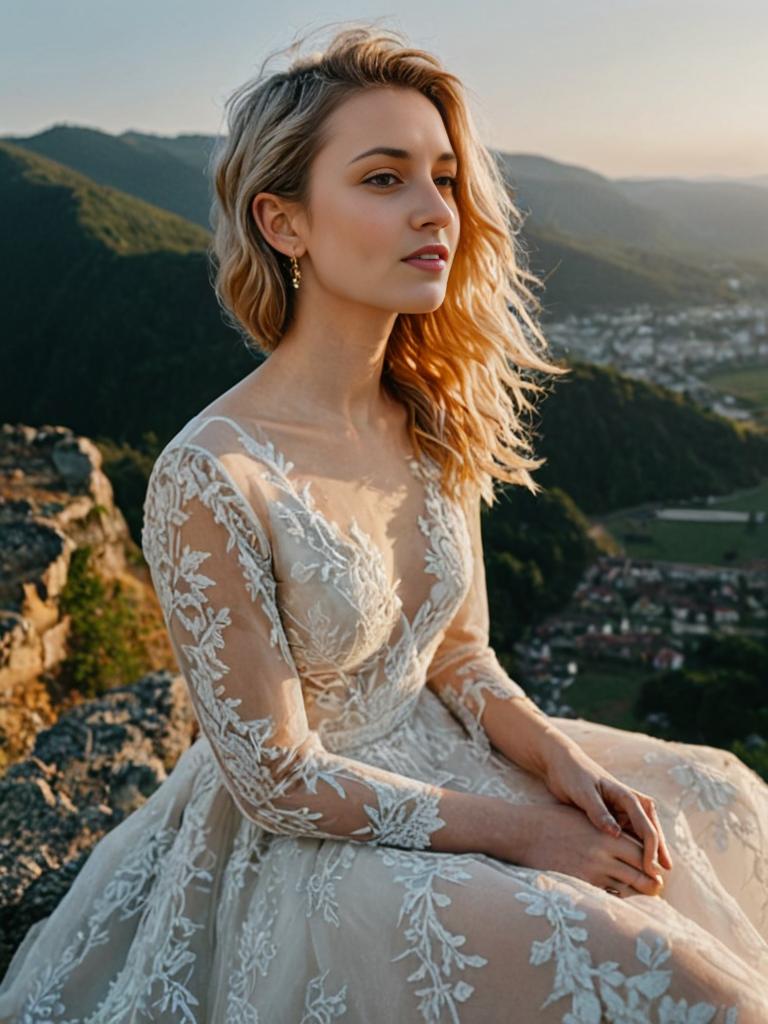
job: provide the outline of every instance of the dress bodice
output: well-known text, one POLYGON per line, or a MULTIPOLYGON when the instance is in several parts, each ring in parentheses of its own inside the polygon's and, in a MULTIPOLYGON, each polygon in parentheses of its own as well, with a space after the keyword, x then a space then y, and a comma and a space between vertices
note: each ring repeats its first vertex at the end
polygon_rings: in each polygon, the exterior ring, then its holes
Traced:
POLYGON ((488 643, 488 617, 478 503, 470 519, 464 504, 444 492, 438 465, 426 453, 406 455, 408 470, 392 488, 356 471, 340 449, 324 467, 308 430, 292 429, 290 454, 259 424, 201 412, 163 448, 150 475, 144 507, 142 546, 168 627, 169 636, 204 735, 240 810, 269 831, 322 836, 362 836, 369 841, 424 848, 432 831, 444 824, 437 812, 443 792, 433 783, 379 767, 386 755, 369 748, 407 725, 420 696, 429 685, 482 744, 480 724, 486 692, 511 700, 526 695, 506 674, 488 643))
POLYGON ((281 451, 263 428, 250 424, 247 429, 229 416, 213 416, 195 419, 165 447, 154 468, 152 485, 176 504, 205 473, 218 479, 219 488, 212 497, 214 518, 233 515, 235 538, 247 546, 255 523, 266 526, 274 587, 273 616, 278 616, 299 677, 308 720, 330 750, 382 735, 405 717, 426 680, 426 670, 443 630, 465 596, 472 576, 472 554, 463 508, 441 491, 437 464, 426 454, 406 456, 413 485, 403 504, 416 512, 408 523, 399 515, 387 520, 383 503, 368 502, 366 528, 358 523, 357 505, 350 516, 344 485, 326 477, 293 474, 297 458, 306 458, 306 451, 281 451), (388 567, 398 564, 398 550, 405 545, 407 570, 393 582, 388 567), (186 481, 181 495, 172 494, 180 481, 186 481))

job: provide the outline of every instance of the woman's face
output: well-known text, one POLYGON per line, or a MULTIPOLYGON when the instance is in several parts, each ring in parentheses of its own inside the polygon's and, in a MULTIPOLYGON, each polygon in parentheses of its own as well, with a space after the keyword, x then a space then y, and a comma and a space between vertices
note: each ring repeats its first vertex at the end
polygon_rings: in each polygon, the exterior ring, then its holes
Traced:
POLYGON ((318 287, 346 300, 394 313, 427 313, 442 305, 460 231, 454 181, 458 166, 443 121, 436 107, 416 89, 382 86, 350 96, 327 120, 327 141, 314 159, 310 173, 309 218, 300 217, 302 286, 318 287), (412 265, 403 260, 414 251, 433 242, 447 247, 447 259, 412 265), (380 152, 383 147, 403 152, 380 152))

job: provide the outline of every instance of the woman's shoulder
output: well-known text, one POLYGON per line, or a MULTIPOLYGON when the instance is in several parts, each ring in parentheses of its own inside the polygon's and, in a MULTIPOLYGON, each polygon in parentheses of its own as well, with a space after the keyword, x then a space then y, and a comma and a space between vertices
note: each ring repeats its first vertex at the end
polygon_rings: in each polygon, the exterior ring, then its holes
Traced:
MULTIPOLYGON (((261 541, 273 542, 269 511, 270 503, 289 488, 293 466, 272 439, 271 420, 257 417, 240 401, 233 400, 230 389, 189 418, 167 442, 156 457, 148 480, 144 504, 145 522, 152 518, 152 510, 161 509, 170 503, 185 508, 191 499, 199 498, 217 504, 216 517, 220 522, 234 510, 248 528, 249 537, 258 528, 261 541)), ((249 392, 254 399, 258 397, 258 390, 249 392)))
POLYGON ((270 458, 260 450, 244 450, 234 439, 240 429, 234 420, 230 426, 225 415, 197 414, 190 419, 165 446, 155 460, 148 479, 143 505, 142 548, 148 561, 158 543, 166 543, 172 530, 194 518, 197 531, 226 529, 232 543, 237 543, 261 557, 266 557, 273 541, 268 512, 268 496, 265 486, 260 483, 260 474, 253 471, 255 462, 263 461, 268 476, 270 458))
POLYGON ((223 466, 230 464, 234 466, 244 460, 257 460, 281 470, 284 460, 274 438, 280 436, 281 423, 268 415, 256 415, 254 410, 245 409, 241 403, 227 399, 227 393, 209 404, 189 418, 166 443, 157 456, 156 463, 173 455, 178 459, 194 451, 206 454, 212 460, 223 466))

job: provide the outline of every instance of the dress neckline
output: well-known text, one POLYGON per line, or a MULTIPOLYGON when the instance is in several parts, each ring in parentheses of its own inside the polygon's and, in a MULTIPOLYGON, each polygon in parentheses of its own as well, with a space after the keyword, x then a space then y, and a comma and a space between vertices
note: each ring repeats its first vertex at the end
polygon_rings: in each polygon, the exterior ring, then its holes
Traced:
MULTIPOLYGON (((239 419, 224 414, 214 413, 193 418, 182 432, 182 436, 186 436, 189 431, 196 432, 210 421, 221 421, 227 423, 240 434, 260 444, 266 445, 274 454, 275 463, 279 468, 294 490, 299 486, 297 481, 291 479, 290 472, 296 463, 288 457, 287 450, 277 444, 267 429, 260 424, 252 422, 250 427, 246 427, 239 419)), ((416 453, 409 437, 408 439, 408 450, 400 455, 420 479, 426 466, 433 470, 436 464, 425 451, 416 453)), ((305 487, 313 482, 306 479, 301 486, 305 487)))
MULTIPOLYGON (((390 580, 383 552, 369 532, 361 527, 354 515, 345 527, 317 507, 311 480, 296 481, 290 474, 294 464, 282 448, 277 446, 267 430, 259 424, 253 423, 254 433, 235 418, 221 414, 209 414, 192 419, 181 435, 182 444, 189 433, 195 434, 210 421, 221 421, 227 423, 243 438, 257 445, 266 447, 270 454, 270 467, 277 471, 294 500, 303 505, 314 523, 321 523, 329 530, 336 543, 345 548, 357 559, 366 560, 369 569, 375 573, 380 584, 386 588, 390 600, 397 599, 403 619, 411 631, 425 604, 431 600, 429 594, 411 619, 404 613, 401 592, 402 577, 390 580)), ((411 445, 410 450, 403 455, 413 475, 422 485, 421 511, 416 518, 415 527, 430 537, 429 524, 434 510, 432 506, 433 497, 432 492, 434 462, 424 451, 415 456, 411 445)), ((425 546, 423 566, 426 572, 433 553, 429 540, 425 546)))

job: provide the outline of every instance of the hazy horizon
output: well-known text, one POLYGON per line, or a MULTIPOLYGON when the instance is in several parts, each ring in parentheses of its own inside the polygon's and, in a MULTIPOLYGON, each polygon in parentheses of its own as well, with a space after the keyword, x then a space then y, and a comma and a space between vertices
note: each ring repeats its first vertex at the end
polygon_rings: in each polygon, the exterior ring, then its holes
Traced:
MULTIPOLYGON (((403 31, 412 45, 431 51, 464 82, 484 143, 494 148, 588 168, 609 178, 741 179, 768 175, 768 134, 764 126, 768 97, 768 62, 763 58, 768 31, 768 5, 749 0, 728 4, 703 0, 584 0, 578 5, 552 0, 532 9, 495 0, 471 7, 423 2, 416 7, 399 2, 383 10, 370 2, 339 2, 323 9, 323 18, 307 0, 296 0, 289 10, 260 9, 241 0, 226 0, 215 9, 196 0, 167 0, 160 5, 138 0, 130 5, 88 0, 64 7, 49 0, 34 0, 2 13, 4 116, 0 122, 1 136, 38 134, 60 123, 118 134, 128 131, 162 135, 217 134, 223 131, 223 102, 232 89, 255 74, 265 55, 290 44, 298 33, 326 28, 307 43, 305 51, 317 48, 333 29, 329 23, 373 19, 382 27, 403 31)), ((273 70, 285 66, 284 56, 269 64, 273 70)))

